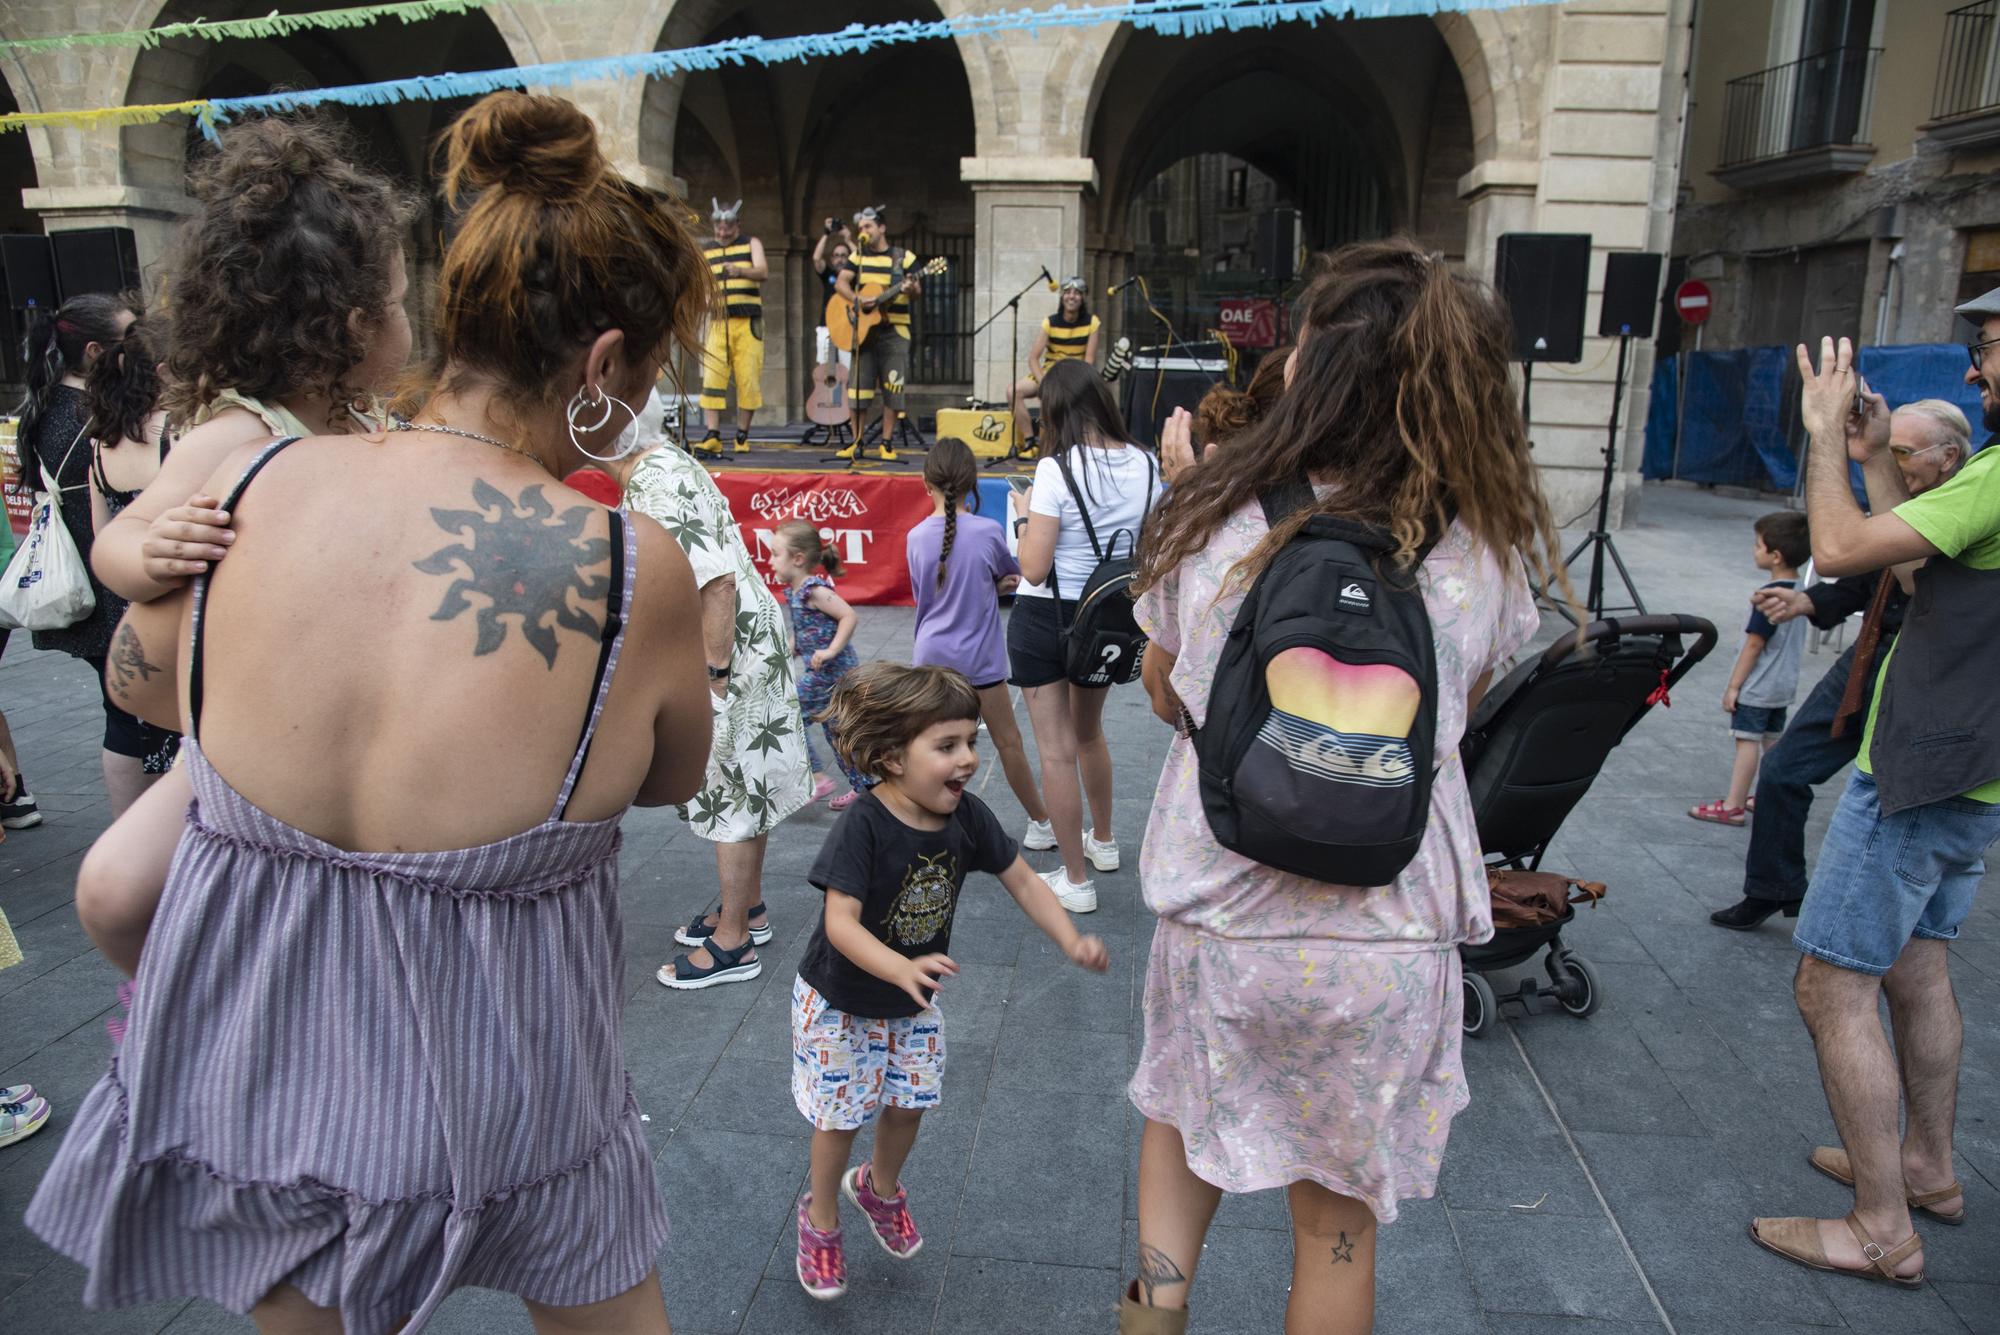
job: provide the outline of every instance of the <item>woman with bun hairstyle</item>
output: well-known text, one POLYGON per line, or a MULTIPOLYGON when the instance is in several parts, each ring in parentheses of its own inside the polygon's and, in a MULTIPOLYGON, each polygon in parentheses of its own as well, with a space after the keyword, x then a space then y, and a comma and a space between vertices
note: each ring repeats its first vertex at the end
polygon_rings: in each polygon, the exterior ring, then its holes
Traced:
POLYGON ((223 130, 219 147, 193 164, 190 187, 201 209, 184 228, 167 265, 166 391, 163 400, 177 431, 175 449, 153 483, 108 525, 89 557, 98 577, 122 597, 144 602, 181 586, 223 556, 233 539, 228 517, 201 489, 225 457, 246 444, 277 438, 375 431, 384 425, 378 400, 405 370, 413 339, 404 305, 408 284, 402 241, 413 208, 410 200, 386 178, 355 165, 356 148, 346 130, 315 116, 255 120, 223 130))
POLYGON ((617 461, 640 444, 633 408, 673 352, 693 353, 710 286, 701 252, 680 213, 611 169, 588 116, 562 99, 499 92, 462 114, 441 142, 442 194, 462 220, 442 265, 437 389, 399 435, 325 434, 240 447, 197 486, 232 510, 233 552, 183 594, 132 607, 122 625, 156 671, 113 689, 123 706, 157 723, 186 723, 182 761, 196 795, 139 970, 132 1014, 108 1072, 85 1099, 27 1212, 31 1229, 89 1269, 83 1301, 94 1308, 197 1294, 252 1317, 262 1331, 420 1332, 448 1293, 473 1284, 521 1296, 538 1331, 668 1332, 655 1266, 668 1229, 644 1128, 622 1060, 623 954, 617 826, 629 806, 684 802, 701 782, 710 726, 693 575, 678 545, 653 521, 600 508, 560 482, 589 461, 617 461))
MULTIPOLYGON (((1288 1335, 1360 1335, 1372 1327, 1377 1226, 1396 1220, 1399 1200, 1433 1194, 1452 1119, 1468 1102, 1462 1059, 1460 944, 1493 935, 1487 878, 1458 747, 1470 713, 1496 671, 1533 635, 1539 621, 1528 571, 1560 581, 1560 555, 1509 380, 1510 324, 1491 291, 1403 239, 1343 247, 1304 294, 1292 375, 1273 412, 1225 445, 1228 467, 1194 466, 1186 426, 1163 433, 1162 452, 1184 469, 1142 540, 1137 619, 1151 637, 1143 674, 1156 714, 1176 725, 1143 843, 1139 878, 1156 926, 1143 992, 1144 1050, 1127 1092, 1144 1118, 1138 1185, 1138 1272, 1120 1314, 1124 1335, 1181 1335, 1207 1229, 1223 1193, 1287 1188, 1294 1239, 1288 1335), (1386 528, 1405 563, 1429 546, 1414 574, 1435 642, 1437 720, 1428 824, 1417 856, 1388 886, 1342 886, 1271 869, 1219 846, 1208 823, 1190 734, 1206 721, 1219 658, 1248 590, 1276 552, 1316 513, 1386 528), (1313 497, 1270 528, 1259 496, 1298 480, 1313 497)), ((1417 686, 1314 669, 1297 706, 1316 719, 1378 720, 1399 701, 1414 713, 1417 686)))

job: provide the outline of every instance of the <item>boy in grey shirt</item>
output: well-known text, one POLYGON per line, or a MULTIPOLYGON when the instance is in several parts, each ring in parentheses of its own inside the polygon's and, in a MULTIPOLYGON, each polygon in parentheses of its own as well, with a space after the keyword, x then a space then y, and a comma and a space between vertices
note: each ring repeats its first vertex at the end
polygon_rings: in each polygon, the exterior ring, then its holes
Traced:
MULTIPOLYGON (((1808 623, 1796 618, 1776 626, 1754 608, 1745 627, 1744 641, 1723 696, 1722 707, 1731 716, 1730 731, 1735 741, 1735 755, 1728 794, 1724 798, 1692 807, 1688 814, 1695 819, 1737 826, 1745 825, 1747 797, 1752 790, 1762 752, 1773 746, 1786 727, 1786 712, 1795 695, 1808 623)), ((1799 568, 1810 558, 1811 548, 1806 514, 1781 510, 1763 516, 1755 522, 1754 563, 1772 577, 1761 589, 1796 587, 1799 568)))

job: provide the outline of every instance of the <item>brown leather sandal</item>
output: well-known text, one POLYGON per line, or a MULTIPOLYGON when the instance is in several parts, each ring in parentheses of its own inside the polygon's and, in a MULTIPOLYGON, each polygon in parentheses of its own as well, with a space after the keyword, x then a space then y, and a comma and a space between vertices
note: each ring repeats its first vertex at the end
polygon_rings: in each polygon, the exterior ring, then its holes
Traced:
POLYGON ((1187 1309, 1164 1309, 1145 1306, 1136 1299, 1137 1283, 1129 1284, 1119 1310, 1119 1335, 1185 1335, 1188 1321, 1187 1309))
MULTIPOLYGON (((1940 1223, 1955 1226, 1965 1223, 1967 1209, 1962 1205, 1956 1212, 1947 1214, 1932 1208, 1937 1204, 1963 1194, 1962 1184, 1956 1180, 1950 1186, 1927 1192, 1908 1192, 1905 1198, 1909 1207, 1940 1223)), ((1854 1186, 1854 1177, 1849 1156, 1843 1148, 1821 1146, 1813 1149, 1809 1157, 1810 1166, 1825 1176, 1849 1187, 1854 1186)))
POLYGON ((1817 1219, 1802 1217, 1756 1218, 1749 1226, 1750 1237, 1761 1247, 1808 1269, 1892 1284, 1909 1290, 1923 1286, 1924 1274, 1921 1270, 1913 1276, 1899 1276, 1894 1266, 1921 1248, 1921 1237, 1914 1233, 1893 1248, 1885 1249, 1868 1235, 1851 1213, 1843 1218, 1869 1264, 1858 1270, 1835 1265, 1828 1259, 1820 1240, 1817 1219))

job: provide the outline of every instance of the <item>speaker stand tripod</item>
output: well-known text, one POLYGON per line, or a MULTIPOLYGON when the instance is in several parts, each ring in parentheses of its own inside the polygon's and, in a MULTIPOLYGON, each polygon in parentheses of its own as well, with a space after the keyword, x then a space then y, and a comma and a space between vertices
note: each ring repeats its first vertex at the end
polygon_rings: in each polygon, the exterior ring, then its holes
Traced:
MULTIPOLYGON (((1608 529, 1609 500, 1615 473, 1615 454, 1620 425, 1623 387, 1631 338, 1630 333, 1620 333, 1613 403, 1603 456, 1604 461, 1594 527, 1565 558, 1564 569, 1572 568, 1587 549, 1591 554, 1585 605, 1586 613, 1591 620, 1601 620, 1606 612, 1645 614, 1645 608, 1630 574, 1608 529), (1605 561, 1608 556, 1630 602, 1607 608, 1605 604, 1605 561)), ((1574 621, 1567 608, 1558 604, 1557 609, 1568 619, 1574 621)))

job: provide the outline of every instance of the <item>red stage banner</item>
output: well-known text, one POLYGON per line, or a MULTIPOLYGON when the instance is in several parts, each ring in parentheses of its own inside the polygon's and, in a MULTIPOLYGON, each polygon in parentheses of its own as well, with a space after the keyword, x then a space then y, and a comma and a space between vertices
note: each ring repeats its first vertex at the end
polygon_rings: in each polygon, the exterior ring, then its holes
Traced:
POLYGON ((712 474, 730 504, 749 552, 768 580, 772 536, 779 525, 798 518, 813 523, 847 568, 837 582, 841 596, 852 604, 911 605, 913 600, 905 553, 906 534, 931 514, 932 505, 919 477, 848 474, 768 473, 723 470, 712 474))
POLYGON ((1219 328, 1235 346, 1245 348, 1271 348, 1278 342, 1279 319, 1278 301, 1268 298, 1222 298, 1219 304, 1219 328))

